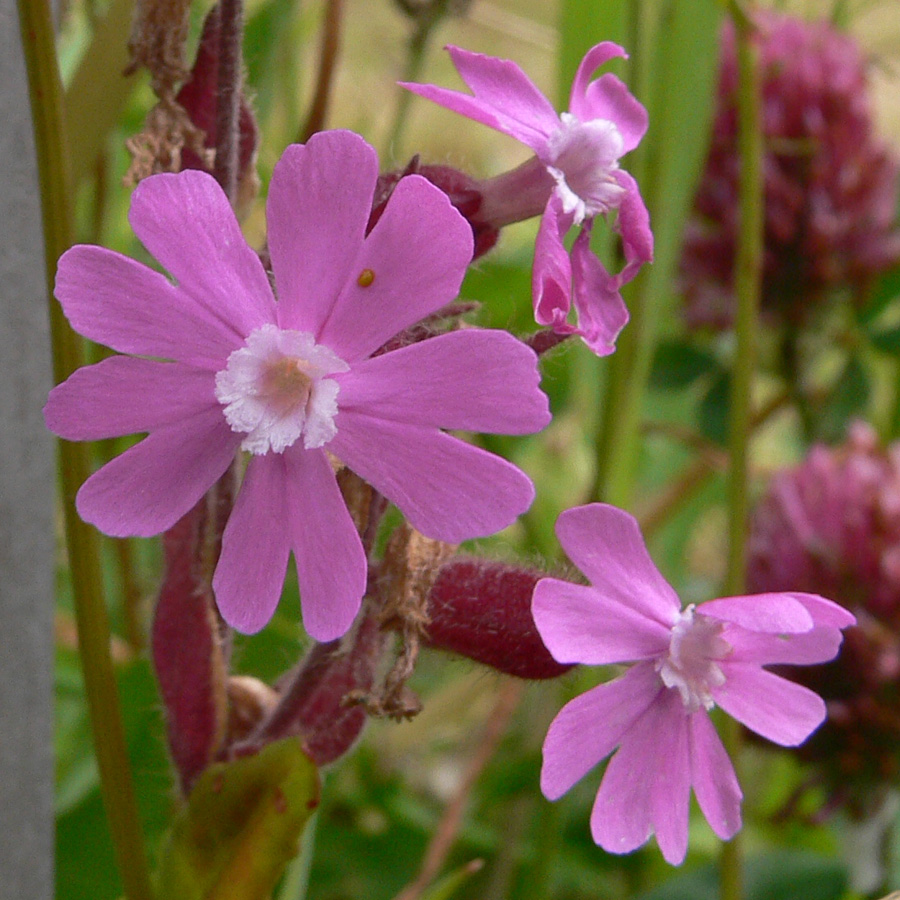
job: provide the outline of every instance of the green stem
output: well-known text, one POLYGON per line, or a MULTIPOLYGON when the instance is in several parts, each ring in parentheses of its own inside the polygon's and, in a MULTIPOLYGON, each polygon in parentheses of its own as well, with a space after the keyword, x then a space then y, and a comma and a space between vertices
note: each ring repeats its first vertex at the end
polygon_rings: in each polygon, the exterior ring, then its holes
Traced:
MULTIPOLYGON (((762 170, 763 144, 758 56, 753 40, 753 26, 735 0, 729 6, 736 30, 739 78, 738 109, 738 141, 740 161, 739 192, 740 226, 735 260, 736 328, 736 352, 732 377, 729 431, 729 452, 730 468, 727 492, 728 510, 728 562, 725 594, 740 594, 744 591, 749 506, 748 489, 748 439, 751 428, 751 394, 755 370, 757 325, 763 265, 764 191, 762 170)), ((739 900, 743 895, 740 845, 736 838, 721 848, 721 900, 739 900)), ((735 763, 739 764, 741 733, 738 723, 729 721, 724 734, 725 744, 735 763)))
MULTIPOLYGON (((75 493, 90 472, 87 445, 61 442, 59 447, 64 515, 80 653, 102 791, 126 896, 131 900, 148 900, 152 898, 143 840, 133 788, 110 649, 110 631, 103 591, 97 533, 78 518, 74 503, 75 493)), ((49 3, 45 0, 19 0, 19 17, 31 99, 40 186, 48 294, 52 294, 57 258, 72 244, 72 206, 62 114, 62 98, 49 3)), ((67 324, 59 304, 50 302, 50 319, 54 377, 59 383, 83 363, 83 346, 67 324)))

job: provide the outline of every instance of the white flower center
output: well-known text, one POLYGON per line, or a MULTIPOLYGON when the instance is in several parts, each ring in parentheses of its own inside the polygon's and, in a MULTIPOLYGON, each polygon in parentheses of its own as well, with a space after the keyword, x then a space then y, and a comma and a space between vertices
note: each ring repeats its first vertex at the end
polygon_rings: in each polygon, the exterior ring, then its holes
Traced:
POLYGON ((714 704, 711 691, 725 682, 725 676, 717 663, 731 651, 731 646, 720 636, 723 629, 722 623, 694 612, 694 606, 690 605, 681 614, 673 627, 668 654, 657 663, 657 669, 664 684, 669 688, 677 688, 688 712, 693 713, 701 707, 711 709, 714 704))
POLYGON ((550 137, 547 169, 557 183, 557 189, 566 213, 574 213, 574 224, 581 224, 584 219, 605 213, 618 206, 626 190, 616 181, 612 174, 618 167, 618 158, 623 154, 624 144, 621 134, 613 121, 598 119, 582 122, 569 113, 561 113, 561 127, 550 137))
POLYGON ((333 438, 337 431, 334 421, 337 410, 338 382, 325 376, 349 370, 349 366, 327 347, 316 345, 312 335, 306 332, 282 330, 270 323, 253 331, 246 339, 244 346, 231 353, 224 369, 216 374, 215 395, 224 408, 224 415, 233 431, 247 433, 240 447, 254 454, 281 453, 302 436, 305 449, 321 447, 333 438))

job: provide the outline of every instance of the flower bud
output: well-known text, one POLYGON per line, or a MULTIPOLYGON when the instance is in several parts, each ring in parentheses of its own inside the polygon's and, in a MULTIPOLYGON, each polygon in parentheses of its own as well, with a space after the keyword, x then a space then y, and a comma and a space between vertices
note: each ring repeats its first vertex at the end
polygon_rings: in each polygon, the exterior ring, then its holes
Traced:
POLYGON ((554 661, 537 632, 531 610, 532 593, 536 584, 546 573, 537 570, 471 557, 455 557, 441 568, 430 592, 428 611, 430 620, 424 640, 426 646, 459 654, 507 674, 526 679, 543 679, 557 677, 572 668, 554 661))

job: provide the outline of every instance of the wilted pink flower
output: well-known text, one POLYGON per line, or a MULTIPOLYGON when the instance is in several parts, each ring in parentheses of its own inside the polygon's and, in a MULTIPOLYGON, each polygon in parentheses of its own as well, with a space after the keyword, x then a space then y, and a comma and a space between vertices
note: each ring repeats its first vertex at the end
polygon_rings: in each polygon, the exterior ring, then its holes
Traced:
POLYGON ((533 433, 550 419, 532 352, 505 332, 460 330, 374 356, 387 340, 454 299, 472 253, 471 231, 440 191, 418 176, 402 180, 376 227, 365 236, 377 174, 377 155, 360 137, 348 132, 329 132, 287 149, 274 171, 268 199, 268 238, 278 302, 257 254, 248 246, 223 193, 209 175, 195 170, 145 179, 134 192, 129 221, 144 245, 177 282, 106 248, 77 245, 60 259, 56 292, 71 323, 80 333, 125 354, 79 370, 52 392, 44 412, 49 428, 69 440, 90 440, 144 431, 150 435, 92 475, 77 494, 79 514, 110 535, 154 535, 176 523, 227 469, 239 448, 251 454, 224 536, 213 585, 224 619, 242 631, 253 632, 268 622, 280 595, 290 550, 296 559, 305 628, 322 642, 344 634, 357 612, 366 582, 366 556, 336 482, 333 464, 338 459, 398 505, 413 526, 426 535, 453 543, 508 526, 533 500, 532 482, 512 464, 443 432, 441 428, 510 433, 533 433))
POLYGON ((819 765, 834 790, 842 795, 851 784, 858 798, 860 787, 872 787, 894 780, 900 769, 900 442, 884 450, 870 426, 856 422, 843 445, 833 448, 816 445, 801 464, 778 474, 753 513, 748 562, 748 585, 755 590, 776 590, 789 585, 830 594, 856 615, 858 625, 848 631, 843 652, 835 662, 814 670, 792 672, 790 676, 818 691, 828 703, 829 721, 803 749, 803 756, 819 765))
POLYGON ((497 227, 543 212, 536 245, 533 275, 533 296, 536 321, 559 332, 579 334, 593 351, 601 355, 613 352, 616 338, 629 317, 619 291, 653 255, 653 240, 646 209, 634 178, 619 167, 619 158, 637 146, 647 129, 647 112, 619 78, 608 72, 591 82, 590 77, 597 68, 626 53, 617 45, 607 41, 590 49, 580 64, 572 87, 568 112, 559 114, 516 63, 448 47, 455 66, 472 95, 430 85, 404 84, 408 89, 461 114, 511 136, 530 147, 537 156, 515 171, 481 184, 482 204, 478 218, 497 227), (590 232, 594 218, 616 211, 615 228, 621 236, 626 266, 612 276, 590 249, 590 232), (573 225, 581 227, 569 255, 562 240, 573 225), (577 325, 567 321, 573 301, 577 314, 577 325))
MULTIPOLYGON (((868 94, 865 62, 853 39, 826 22, 807 22, 768 10, 754 11, 762 81, 762 111, 764 138, 765 243, 763 311, 792 323, 802 319, 829 290, 851 287, 855 301, 862 301, 873 278, 900 261, 900 231, 896 226, 898 162, 875 136, 868 94)), ((717 108, 710 151, 695 202, 694 215, 687 228, 682 263, 682 279, 687 301, 686 316, 690 324, 728 327, 734 316, 734 255, 739 225, 737 121, 738 81, 734 28, 729 20, 723 30, 717 108)))
POLYGON ((800 744, 825 718, 825 704, 815 693, 765 670, 766 665, 816 663, 834 658, 841 641, 840 629, 853 623, 853 616, 827 599, 808 593, 774 593, 719 599, 682 609, 678 596, 651 562, 634 517, 609 505, 593 504, 564 511, 557 522, 557 534, 566 553, 591 582, 590 587, 549 578, 537 583, 532 606, 538 630, 551 653, 559 662, 598 665, 633 663, 625 674, 572 700, 556 716, 545 739, 541 786, 547 799, 556 800, 617 747, 604 775, 590 818, 594 840, 609 852, 628 853, 643 844, 653 832, 667 862, 682 863, 687 849, 690 790, 694 790, 701 810, 718 836, 727 840, 739 830, 741 791, 730 761, 707 713, 716 704, 755 732, 786 747, 800 744))

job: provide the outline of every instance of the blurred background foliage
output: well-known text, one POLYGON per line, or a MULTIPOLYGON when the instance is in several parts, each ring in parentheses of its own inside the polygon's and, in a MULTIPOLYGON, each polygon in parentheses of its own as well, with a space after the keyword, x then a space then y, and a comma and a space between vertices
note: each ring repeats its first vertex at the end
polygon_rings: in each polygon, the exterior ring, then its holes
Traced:
MULTIPOLYGON (((619 486, 620 498, 642 519, 655 560, 687 602, 715 597, 725 566, 724 469, 731 335, 688 329, 681 311, 677 266, 686 222, 706 152, 717 70, 719 3, 708 1, 644 3, 637 23, 627 0, 477 0, 430 32, 418 70, 410 68, 413 25, 390 0, 345 0, 338 66, 326 125, 357 130, 379 150, 383 169, 402 167, 413 154, 484 177, 509 169, 528 155, 518 143, 417 99, 405 106, 395 81, 413 71, 417 80, 454 86, 460 83, 441 45, 449 43, 515 60, 564 109, 568 82, 585 49, 600 40, 615 39, 634 52, 632 68, 618 67, 651 112, 651 132, 626 168, 637 174, 653 214, 658 262, 636 282, 628 301, 646 303, 643 343, 624 350, 645 367, 648 387, 640 403, 633 447, 623 452, 634 472, 619 486)), ((278 900, 389 900, 415 879, 430 842, 457 805, 463 815, 441 874, 420 896, 531 900, 618 898, 703 900, 717 896, 716 841, 702 820, 692 830, 688 863, 678 872, 665 866, 654 846, 624 858, 607 857, 593 845, 587 824, 598 773, 553 805, 538 792, 541 740, 557 708, 597 676, 576 672, 556 683, 523 685, 467 662, 426 652, 413 679, 425 710, 410 723, 373 722, 356 749, 325 774, 322 804, 304 838, 303 850, 274 895, 278 900)), ((814 422, 805 421, 772 360, 776 338, 764 327, 755 399, 761 417, 752 442, 752 491, 759 495, 773 471, 801 460, 813 440, 840 441, 851 417, 867 418, 885 442, 900 437, 900 268, 882 274, 861 306, 837 305, 805 338, 814 422)), ((129 0, 70 0, 63 12, 59 43, 77 194, 77 237, 147 259, 128 229, 125 140, 139 131, 154 99, 144 76, 122 77, 131 13, 129 0)), ((615 428, 614 358, 599 360, 573 341, 543 359, 544 382, 554 413, 553 424, 539 437, 484 439, 532 475, 539 499, 522 521, 495 538, 477 542, 478 552, 556 567, 560 554, 552 526, 561 509, 593 498, 598 488, 598 435, 615 428)), ((809 773, 793 755, 752 745, 743 761, 748 900, 848 900, 855 825, 842 813, 820 818, 826 788, 811 786, 792 815, 782 814, 809 773)), ((175 808, 159 699, 143 645, 161 562, 155 543, 103 541, 115 634, 114 654, 140 808, 152 856, 158 851, 175 808)), ((106 829, 75 647, 65 563, 61 558, 57 642, 57 896, 62 900, 105 900, 121 894, 106 829)), ((263 195, 277 157, 303 131, 319 60, 324 0, 248 0, 244 57, 249 91, 262 136, 258 162, 263 194, 246 213, 245 234, 258 247, 264 242, 263 195)), ((900 156, 900 2, 896 0, 800 0, 774 4, 804 17, 829 16, 857 38, 869 65, 877 134, 900 156)), ((530 264, 536 221, 506 228, 499 245, 471 269, 461 294, 482 304, 474 321, 520 333, 531 331, 530 264)), ((236 641, 236 669, 271 681, 304 650, 294 583, 289 582, 278 615, 260 635, 236 641)), ((884 858, 893 862, 884 884, 900 887, 899 829, 888 829, 884 858)), ((207 4, 192 9, 191 46, 195 46, 207 4)))

